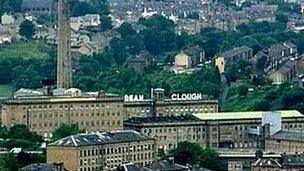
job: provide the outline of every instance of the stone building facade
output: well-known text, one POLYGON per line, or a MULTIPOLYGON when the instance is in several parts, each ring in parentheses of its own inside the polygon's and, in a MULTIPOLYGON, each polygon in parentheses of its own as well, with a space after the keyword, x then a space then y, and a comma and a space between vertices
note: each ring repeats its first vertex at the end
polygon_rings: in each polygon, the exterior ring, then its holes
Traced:
POLYGON ((47 148, 47 163, 52 164, 59 161, 63 163, 65 168, 70 171, 89 171, 100 170, 109 171, 124 163, 133 162, 131 163, 136 163, 142 166, 152 163, 155 158, 155 149, 154 140, 135 131, 131 131, 119 131, 107 132, 92 134, 82 134, 70 136, 57 141, 51 144, 47 148))
MULTIPOLYGON (((229 113, 205 113, 182 116, 166 116, 160 117, 138 118, 132 118, 124 122, 124 129, 133 129, 145 135, 155 138, 157 147, 167 149, 175 148, 178 142, 186 140, 196 142, 205 147, 231 149, 256 149, 265 148, 265 142, 263 138, 265 136, 263 121, 263 112, 233 112, 229 113)), ((300 126, 304 119, 303 115, 297 111, 279 111, 282 120, 281 129, 286 130, 298 130, 302 128, 300 126)), ((273 113, 266 113, 270 115, 273 113)))
POLYGON ((164 95, 164 89, 155 89, 155 90, 150 99, 136 98, 123 99, 123 97, 116 95, 103 93, 93 94, 81 94, 79 89, 71 91, 75 94, 69 92, 68 94, 59 96, 51 95, 46 96, 38 92, 33 96, 26 96, 23 91, 20 96, 10 99, 4 100, 1 111, 1 125, 9 127, 16 124, 25 124, 32 130, 45 137, 52 137, 51 133, 62 123, 72 123, 77 124, 79 128, 84 129, 89 132, 116 130, 123 130, 123 121, 132 117, 148 117, 157 116, 180 115, 195 113, 214 113, 218 112, 218 100, 186 99, 182 100, 166 99, 164 95))
POLYGON ((272 151, 280 153, 289 152, 294 153, 303 152, 304 150, 304 136, 302 131, 280 131, 275 134, 266 138, 266 149, 272 151))
POLYGON ((1 114, 1 123, 5 126, 11 126, 15 124, 25 124, 32 130, 45 137, 52 137, 51 133, 62 123, 72 123, 77 124, 79 128, 84 129, 87 131, 96 131, 119 130, 123 130, 123 109, 122 98, 109 96, 105 97, 74 97, 70 96, 66 97, 61 97, 49 96, 42 98, 24 98, 8 100, 4 101, 1 114))

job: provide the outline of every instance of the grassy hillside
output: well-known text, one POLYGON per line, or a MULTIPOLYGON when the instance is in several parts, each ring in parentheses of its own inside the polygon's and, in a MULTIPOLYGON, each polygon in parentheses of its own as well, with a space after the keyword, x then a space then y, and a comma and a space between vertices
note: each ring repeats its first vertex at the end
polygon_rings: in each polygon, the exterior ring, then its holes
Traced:
POLYGON ((8 97, 12 95, 12 87, 10 85, 6 84, 4 85, 0 85, 0 97, 8 97))
POLYGON ((38 41, 36 41, 38 40, 32 41, 24 42, 26 41, 15 42, 10 45, 6 46, 3 46, 5 45, 0 46, 0 58, 13 58, 20 57, 25 59, 34 58, 40 58, 40 59, 44 58, 48 56, 48 52, 50 51, 51 47, 42 41, 38 41))
POLYGON ((304 112, 304 89, 296 85, 289 85, 285 84, 287 85, 282 85, 278 87, 274 86, 265 86, 260 89, 256 89, 253 91, 246 94, 240 95, 240 86, 230 87, 227 97, 225 101, 225 111, 256 111, 260 110, 264 111, 268 110, 291 109, 299 110, 300 112, 304 112))

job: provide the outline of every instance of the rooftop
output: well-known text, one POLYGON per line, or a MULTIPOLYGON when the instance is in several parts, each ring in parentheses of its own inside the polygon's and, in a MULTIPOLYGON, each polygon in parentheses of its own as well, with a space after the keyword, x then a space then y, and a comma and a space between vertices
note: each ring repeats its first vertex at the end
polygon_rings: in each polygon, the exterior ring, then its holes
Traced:
POLYGON ((222 55, 224 58, 230 58, 234 56, 248 51, 252 51, 252 49, 247 46, 239 46, 241 47, 236 47, 230 50, 223 52, 222 55))
POLYGON ((299 141, 304 141, 304 136, 303 132, 297 131, 288 131, 282 130, 280 131, 279 131, 273 135, 268 138, 278 140, 284 140, 299 141))
POLYGON ((99 133, 87 134, 79 134, 66 137, 55 142, 49 145, 52 146, 69 146, 73 147, 86 146, 98 145, 109 144, 121 143, 125 142, 140 141, 152 140, 152 139, 135 131, 131 130, 124 130, 120 131, 116 131, 99 133))
MULTIPOLYGON (((213 113, 201 113, 193 114, 193 115, 202 120, 229 120, 248 119, 261 119, 263 113, 267 113, 268 112, 262 111, 254 111, 250 112, 231 112, 213 113)), ((281 113, 282 118, 297 117, 303 117, 303 114, 296 110, 282 110, 278 111, 273 111, 281 113)), ((270 112, 268 113, 273 113, 274 112, 270 112)))
POLYGON ((19 169, 19 171, 52 171, 52 169, 51 165, 43 163, 35 163, 31 164, 19 169))
POLYGON ((281 165, 277 160, 273 159, 269 159, 262 158, 258 159, 254 164, 253 162, 253 166, 258 167, 270 167, 277 168, 281 168, 281 165))
POLYGON ((303 168, 304 164, 304 154, 295 154, 293 155, 287 155, 283 156, 282 165, 285 166, 302 166, 303 168))
POLYGON ((157 161, 153 163, 148 167, 153 170, 154 170, 158 171, 156 170, 167 171, 184 171, 188 170, 188 167, 181 165, 171 162, 170 162, 166 160, 161 160, 163 161, 157 161))
POLYGON ((51 8, 53 5, 53 0, 23 0, 22 3, 22 8, 51 8))

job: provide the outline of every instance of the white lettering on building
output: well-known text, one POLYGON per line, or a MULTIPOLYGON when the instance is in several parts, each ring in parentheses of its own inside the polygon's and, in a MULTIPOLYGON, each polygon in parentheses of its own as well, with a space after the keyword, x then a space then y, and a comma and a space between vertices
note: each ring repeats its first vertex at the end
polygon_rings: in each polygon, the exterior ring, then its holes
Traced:
POLYGON ((137 102, 144 101, 144 95, 125 95, 124 97, 124 101, 127 102, 137 102))
POLYGON ((202 97, 201 93, 185 93, 181 94, 172 94, 171 96, 171 100, 179 101, 192 100, 201 100, 202 98, 202 97))

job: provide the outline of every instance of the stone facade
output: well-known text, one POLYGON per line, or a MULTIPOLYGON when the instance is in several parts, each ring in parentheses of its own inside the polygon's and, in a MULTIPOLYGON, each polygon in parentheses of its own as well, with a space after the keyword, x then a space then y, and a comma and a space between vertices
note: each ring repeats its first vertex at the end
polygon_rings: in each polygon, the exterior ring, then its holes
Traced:
POLYGON ((112 132, 107 132, 96 134, 84 134, 76 135, 64 138, 52 144, 47 147, 47 163, 52 164, 59 161, 63 162, 64 166, 67 170, 74 171, 86 171, 101 170, 108 171, 113 169, 122 164, 127 162, 131 162, 136 163, 142 166, 153 163, 152 162, 155 158, 155 149, 154 140, 148 137, 141 135, 134 131, 116 131, 112 132))
POLYGON ((4 102, 2 110, 2 125, 9 126, 16 124, 25 124, 33 131, 37 132, 37 133, 46 137, 50 137, 52 132, 62 123, 74 123, 87 131, 96 131, 119 130, 123 129, 123 106, 121 98, 110 98, 82 97, 69 97, 63 98, 49 97, 45 99, 20 99, 8 100, 4 102))
MULTIPOLYGON (((264 142, 263 137, 264 137, 262 125, 262 112, 234 112, 230 113, 212 113, 210 114, 206 113, 182 116, 167 116, 143 118, 132 118, 124 122, 124 129, 133 129, 145 135, 155 138, 156 142, 158 148, 169 149, 176 147, 178 142, 186 140, 200 143, 204 147, 228 149, 257 149, 264 148, 264 142)), ((296 111, 281 111, 282 122, 281 129, 286 130, 301 130, 300 124, 304 119, 303 115, 296 111)))

